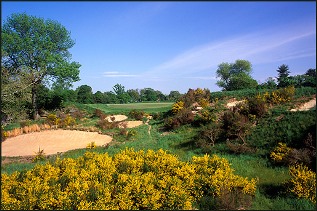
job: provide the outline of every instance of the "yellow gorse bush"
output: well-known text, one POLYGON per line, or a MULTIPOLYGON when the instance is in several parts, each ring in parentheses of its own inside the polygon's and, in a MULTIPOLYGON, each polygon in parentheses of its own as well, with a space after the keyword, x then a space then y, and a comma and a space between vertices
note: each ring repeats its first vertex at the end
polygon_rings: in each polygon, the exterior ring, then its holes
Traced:
POLYGON ((175 103, 174 103, 172 107, 172 112, 175 114, 182 110, 184 107, 184 102, 183 101, 179 101, 175 103))
POLYGON ((292 99, 295 94, 295 90, 294 86, 288 86, 290 87, 281 88, 270 93, 268 92, 263 93, 265 94, 258 94, 256 95, 256 99, 259 99, 264 101, 268 103, 277 104, 288 102, 292 99))
POLYGON ((88 152, 76 159, 67 158, 63 159, 58 158, 55 162, 36 166, 31 170, 24 172, 16 172, 11 175, 2 174, 1 181, 2 186, 1 193, 1 209, 65 209, 69 210, 82 209, 90 210, 95 209, 103 210, 110 209, 114 210, 121 209, 193 209, 193 203, 202 197, 208 195, 216 197, 220 195, 223 188, 230 190, 241 188, 244 194, 254 195, 256 188, 256 181, 234 175, 227 160, 216 156, 193 157, 191 162, 180 161, 175 155, 170 154, 163 150, 134 151, 133 149, 125 149, 112 157, 107 154, 99 154, 88 152))
POLYGON ((283 161, 283 160, 289 153, 292 149, 293 148, 287 147, 288 146, 284 143, 280 142, 279 141, 278 146, 277 145, 273 151, 272 151, 270 155, 271 159, 278 163, 283 161))
POLYGON ((305 166, 301 164, 297 164, 293 166, 290 166, 289 171, 290 174, 292 178, 291 178, 290 182, 291 186, 290 186, 289 190, 293 193, 298 197, 307 199, 316 204, 316 173, 310 170, 305 166))

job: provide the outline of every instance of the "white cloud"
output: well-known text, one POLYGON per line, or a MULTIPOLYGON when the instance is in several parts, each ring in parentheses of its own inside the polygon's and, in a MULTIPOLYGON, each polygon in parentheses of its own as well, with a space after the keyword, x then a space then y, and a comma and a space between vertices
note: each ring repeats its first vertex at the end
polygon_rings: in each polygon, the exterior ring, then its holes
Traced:
POLYGON ((182 77, 196 76, 197 73, 205 70, 206 74, 211 72, 215 72, 217 68, 217 65, 223 62, 233 62, 237 59, 244 59, 248 60, 253 64, 259 64, 270 63, 278 61, 287 61, 287 60, 307 57, 316 56, 316 30, 315 23, 302 23, 290 25, 275 27, 270 29, 222 40, 205 44, 188 50, 161 64, 146 72, 145 75, 165 77, 182 77))
POLYGON ((105 77, 113 77, 111 78, 116 77, 140 77, 140 75, 130 74, 128 74, 124 72, 123 73, 116 71, 112 71, 110 72, 105 72, 102 74, 104 78, 105 77))

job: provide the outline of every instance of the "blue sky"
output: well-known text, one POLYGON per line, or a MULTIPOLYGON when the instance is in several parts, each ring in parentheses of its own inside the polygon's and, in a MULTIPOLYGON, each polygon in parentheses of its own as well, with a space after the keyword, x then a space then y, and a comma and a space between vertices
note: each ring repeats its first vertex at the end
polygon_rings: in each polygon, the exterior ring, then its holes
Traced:
POLYGON ((231 63, 238 59, 244 59, 250 61, 253 68, 252 77, 262 84, 269 77, 276 77, 278 65, 287 64, 292 75, 303 74, 310 68, 316 68, 316 2, 177 2, 8 2, 2 2, 2 22, 13 13, 25 13, 46 19, 50 19, 58 21, 69 30, 76 43, 70 50, 73 61, 81 63, 80 74, 81 81, 74 83, 74 88, 86 84, 93 88, 93 92, 100 91, 111 91, 113 86, 118 83, 123 85, 127 89, 140 89, 149 87, 167 94, 172 90, 176 90, 185 94, 189 88, 207 88, 213 91, 221 90, 216 84, 216 74, 217 66, 223 62, 231 63))

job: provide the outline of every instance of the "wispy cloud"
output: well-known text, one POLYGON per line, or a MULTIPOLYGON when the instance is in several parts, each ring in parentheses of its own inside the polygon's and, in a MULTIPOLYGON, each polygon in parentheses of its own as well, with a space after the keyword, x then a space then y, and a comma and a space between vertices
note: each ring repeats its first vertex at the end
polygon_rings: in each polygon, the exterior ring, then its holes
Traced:
POLYGON ((104 77, 114 78, 115 76, 116 78, 123 77, 140 77, 140 75, 130 74, 124 72, 112 71, 108 71, 110 72, 105 72, 101 75, 104 77))
MULTIPOLYGON (((270 63, 278 61, 284 61, 292 59, 314 56, 316 56, 316 28, 314 24, 306 23, 302 24, 290 25, 282 27, 277 27, 253 33, 238 36, 214 42, 209 43, 190 49, 159 65, 144 74, 155 76, 161 76, 168 75, 169 77, 176 76, 181 77, 192 76, 203 70, 207 70, 215 72, 217 65, 223 62, 233 62, 237 59, 247 59, 253 64, 257 64, 270 63), (301 43, 309 43, 312 44, 307 46, 301 43)), ((203 75, 201 79, 206 78, 203 75)))

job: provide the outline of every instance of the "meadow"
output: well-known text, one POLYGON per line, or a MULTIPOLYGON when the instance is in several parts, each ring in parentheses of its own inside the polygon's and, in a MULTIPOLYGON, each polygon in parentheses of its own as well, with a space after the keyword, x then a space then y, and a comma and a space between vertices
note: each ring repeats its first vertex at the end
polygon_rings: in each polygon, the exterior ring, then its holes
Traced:
MULTIPOLYGON (((286 191, 287 187, 287 183, 291 178, 288 165, 276 165, 268 155, 274 149, 275 145, 278 141, 283 141, 291 144, 295 141, 294 138, 299 139, 303 136, 302 132, 312 128, 316 124, 315 119, 315 110, 311 111, 297 112, 293 113, 288 111, 296 104, 312 98, 308 94, 304 100, 302 95, 293 99, 291 103, 287 103, 272 107, 267 114, 257 121, 261 128, 256 128, 253 134, 248 134, 247 139, 254 143, 254 148, 258 148, 257 153, 232 151, 224 141, 217 143, 212 148, 202 147, 197 142, 198 136, 201 132, 202 125, 192 124, 184 124, 172 130, 166 130, 165 126, 166 122, 166 116, 170 113, 173 103, 142 103, 120 104, 90 104, 80 105, 81 109, 85 110, 87 119, 90 125, 94 125, 98 120, 94 115, 94 110, 99 109, 106 114, 127 114, 132 110, 138 110, 150 114, 158 114, 156 117, 149 121, 149 125, 142 125, 136 128, 125 130, 129 131, 135 131, 133 137, 129 139, 121 133, 120 129, 116 128, 104 131, 114 133, 114 141, 107 146, 90 149, 78 149, 69 151, 59 155, 49 156, 43 160, 36 163, 29 162, 18 157, 10 158, 11 163, 3 164, 1 167, 2 174, 13 175, 16 171, 21 172, 25 172, 38 166, 53 163, 60 159, 78 159, 88 155, 85 153, 96 153, 99 155, 106 153, 110 156, 115 156, 127 149, 132 149, 137 152, 151 150, 158 151, 162 149, 175 156, 182 162, 191 163, 194 156, 202 157, 207 154, 212 155, 216 155, 227 160, 234 174, 240 177, 257 180, 256 189, 252 197, 247 199, 241 198, 238 192, 228 198, 224 197, 217 201, 210 195, 206 193, 206 197, 199 198, 198 205, 191 201, 184 201, 179 203, 191 203, 189 207, 166 206, 165 208, 184 209, 235 209, 240 208, 235 206, 231 207, 224 206, 224 204, 231 204, 232 200, 249 201, 251 204, 245 205, 244 209, 259 210, 315 210, 316 204, 304 198, 299 198, 292 194, 286 191), (271 142, 270 138, 274 140, 274 131, 278 131, 278 140, 271 142), (282 115, 283 119, 279 122, 274 120, 282 115), (263 137, 271 131, 270 137, 263 137)), ((223 111, 226 100, 219 99, 217 107, 219 111, 223 111)), ((151 208, 155 208, 159 204, 154 204, 151 208)), ((130 179, 135 182, 135 177, 130 179)), ((7 159, 2 156, 2 160, 7 159)), ((163 209, 165 205, 160 205, 163 209)), ((188 193, 183 192, 184 196, 188 193)), ((115 209, 119 207, 111 207, 115 209)))

